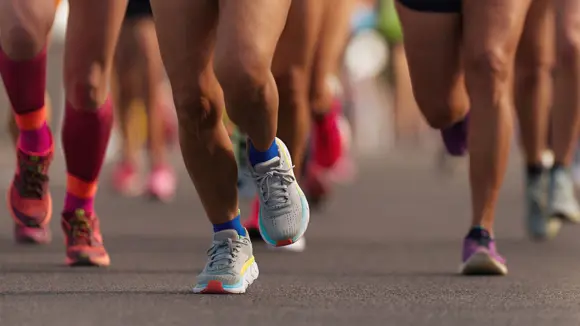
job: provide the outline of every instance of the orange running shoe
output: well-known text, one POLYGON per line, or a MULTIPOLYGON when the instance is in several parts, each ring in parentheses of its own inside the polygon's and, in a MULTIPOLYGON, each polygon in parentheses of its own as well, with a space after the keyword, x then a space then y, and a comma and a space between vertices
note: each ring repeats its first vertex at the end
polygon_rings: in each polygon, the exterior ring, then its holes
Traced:
POLYGON ((99 220, 97 216, 87 212, 82 209, 78 209, 73 212, 66 212, 62 214, 61 225, 65 235, 66 253, 66 264, 70 266, 100 266, 102 267, 110 265, 110 258, 103 244, 103 240, 99 224, 99 220))
POLYGON ((51 218, 52 212, 52 201, 48 186, 48 171, 53 155, 53 148, 44 154, 32 153, 26 153, 19 149, 17 151, 17 170, 7 194, 7 202, 9 210, 15 222, 14 232, 16 242, 20 243, 39 244, 49 243, 51 239, 51 233, 48 224, 51 218))

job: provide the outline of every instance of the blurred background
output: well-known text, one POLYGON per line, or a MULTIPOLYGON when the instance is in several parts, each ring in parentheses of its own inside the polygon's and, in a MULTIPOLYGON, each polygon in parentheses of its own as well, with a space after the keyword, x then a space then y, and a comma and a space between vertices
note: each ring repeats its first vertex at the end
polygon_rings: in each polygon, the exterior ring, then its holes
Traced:
MULTIPOLYGON (((429 130, 420 115, 413 98, 403 50, 401 43, 401 33, 392 0, 358 0, 356 7, 352 14, 352 33, 344 55, 342 76, 335 76, 334 88, 344 101, 345 113, 350 123, 353 137, 353 152, 355 156, 369 157, 386 154, 397 148, 413 148, 428 149, 438 153, 440 148, 437 141, 432 141, 433 131, 429 130)), ((58 8, 49 52, 48 91, 51 100, 52 112, 51 126, 58 138, 63 108, 62 65, 64 35, 68 10, 68 3, 64 0, 58 8)), ((132 109, 137 117, 131 127, 134 134, 138 134, 136 142, 145 143, 146 135, 147 115, 141 101, 136 100, 132 109)), ((3 112, 0 116, 0 124, 6 126, 10 125, 10 111, 4 88, 0 86, 0 107, 3 112)), ((10 133, 0 131, 0 144, 2 151, 1 159, 13 160, 11 151, 4 153, 5 150, 10 150, 10 133)), ((117 128, 109 146, 107 161, 111 162, 120 151, 119 129, 117 128)))

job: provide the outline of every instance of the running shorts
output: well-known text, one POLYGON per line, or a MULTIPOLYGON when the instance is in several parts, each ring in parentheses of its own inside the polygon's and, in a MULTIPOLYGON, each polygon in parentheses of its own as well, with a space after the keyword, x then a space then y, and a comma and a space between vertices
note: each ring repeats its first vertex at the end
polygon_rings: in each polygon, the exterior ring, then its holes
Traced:
POLYGON ((151 6, 149 0, 129 0, 127 9, 125 19, 134 19, 152 17, 152 12, 151 6))
POLYGON ((379 3, 378 28, 383 34, 386 38, 389 43, 394 44, 402 42, 403 37, 401 25, 395 8, 394 4, 396 0, 381 0, 379 3))
MULTIPOLYGON (((462 0, 398 0, 401 4, 412 10, 427 12, 450 13, 456 13, 461 12, 461 4, 462 0)), ((472 0, 475 1, 483 1, 481 0, 472 0)))

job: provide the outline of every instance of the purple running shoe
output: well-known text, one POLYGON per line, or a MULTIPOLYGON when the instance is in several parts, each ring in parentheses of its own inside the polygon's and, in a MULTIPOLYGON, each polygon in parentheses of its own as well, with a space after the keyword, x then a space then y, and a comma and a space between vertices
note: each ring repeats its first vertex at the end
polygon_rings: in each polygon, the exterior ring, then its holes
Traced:
POLYGON ((495 243, 490 234, 486 229, 479 227, 473 227, 464 240, 462 262, 460 269, 460 273, 464 275, 506 275, 508 271, 506 265, 506 260, 498 254, 495 243))
POLYGON ((467 141, 468 129, 469 115, 468 113, 464 119, 447 128, 441 130, 442 137, 447 151, 450 155, 455 156, 464 156, 467 152, 467 141))

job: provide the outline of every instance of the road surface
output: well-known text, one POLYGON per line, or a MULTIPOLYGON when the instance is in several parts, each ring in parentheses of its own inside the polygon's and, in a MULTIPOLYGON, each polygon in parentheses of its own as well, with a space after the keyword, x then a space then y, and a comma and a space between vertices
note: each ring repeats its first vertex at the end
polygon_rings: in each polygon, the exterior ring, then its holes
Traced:
MULTIPOLYGON (((457 275, 462 237, 468 226, 469 204, 464 173, 448 179, 435 173, 432 155, 405 152, 397 156, 363 162, 357 184, 339 189, 324 213, 313 216, 308 234, 308 250, 302 254, 278 253, 256 245, 256 255, 261 273, 257 282, 244 296, 198 296, 190 293, 210 241, 211 227, 206 220, 192 187, 184 181, 174 204, 162 206, 140 199, 122 199, 114 195, 103 184, 97 205, 113 264, 108 270, 72 269, 63 266, 63 247, 57 219, 52 222, 56 237, 53 244, 45 247, 17 247, 12 243, 10 219, 6 216, 0 220, 0 326, 143 326, 196 325, 277 326, 320 325, 346 326, 359 325, 498 326, 509 325, 576 326, 580 324, 580 281, 579 228, 571 226, 564 229, 561 237, 550 243, 538 244, 527 241, 522 229, 521 175, 517 159, 513 159, 499 205, 497 233, 500 248, 508 259, 510 270, 509 277, 462 277, 457 275)), ((62 161, 55 164, 53 193, 57 211, 63 198, 62 161)), ((2 177, 9 172, 10 167, 4 163, 2 177)), ((179 163, 182 180, 187 176, 179 163)))

